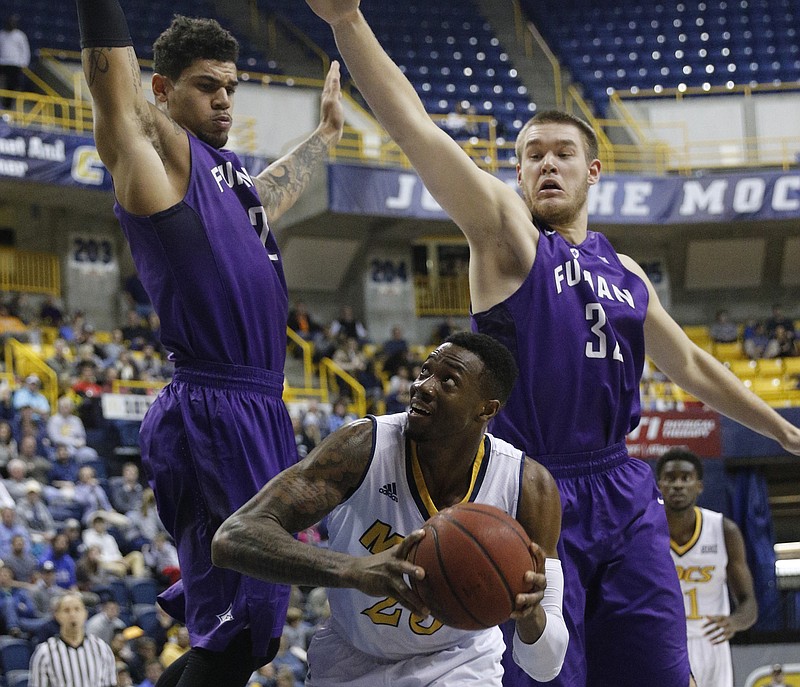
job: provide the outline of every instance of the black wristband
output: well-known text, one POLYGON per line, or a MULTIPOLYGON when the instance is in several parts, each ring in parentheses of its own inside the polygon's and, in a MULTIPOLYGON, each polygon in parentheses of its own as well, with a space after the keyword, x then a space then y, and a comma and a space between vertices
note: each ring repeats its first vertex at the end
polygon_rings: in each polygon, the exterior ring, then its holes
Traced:
POLYGON ((76 0, 81 40, 81 48, 108 47, 119 47, 132 46, 133 44, 127 22, 118 0, 76 0))

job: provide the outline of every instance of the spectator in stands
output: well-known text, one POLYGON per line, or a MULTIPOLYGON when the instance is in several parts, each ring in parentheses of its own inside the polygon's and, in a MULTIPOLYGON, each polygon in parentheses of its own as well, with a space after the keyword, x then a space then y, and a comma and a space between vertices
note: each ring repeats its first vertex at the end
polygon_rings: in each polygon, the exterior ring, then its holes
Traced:
POLYGON ((150 329, 146 326, 145 321, 136 310, 129 310, 126 315, 126 323, 122 328, 124 338, 131 350, 141 350, 144 344, 150 337, 150 329))
POLYGON ((91 466, 85 466, 79 467, 78 477, 78 481, 75 486, 74 501, 83 508, 82 521, 88 525, 91 516, 98 511, 109 512, 114 510, 105 491, 97 478, 95 469, 91 466))
POLYGON ((166 587, 176 583, 180 576, 180 567, 177 550, 165 531, 159 531, 154 536, 151 544, 145 544, 142 550, 146 564, 157 581, 166 587))
MULTIPOLYGON (((6 377, 3 377, 0 381, 0 419, 7 421, 13 420, 15 413, 13 406, 13 390, 6 377)), ((0 361, 0 369, 2 366, 2 361, 0 361)))
POLYGON ((279 674, 282 667, 289 670, 293 676, 296 683, 300 685, 304 684, 308 668, 307 664, 292 650, 290 645, 286 636, 282 636, 277 654, 271 662, 279 674))
POLYGON ((29 476, 43 484, 47 482, 51 466, 50 461, 43 455, 39 451, 39 447, 36 437, 29 435, 25 435, 20 439, 18 459, 24 462, 26 466, 26 471, 29 476))
POLYGON ((86 444, 86 432, 83 422, 74 412, 74 402, 69 396, 62 396, 57 403, 57 412, 50 417, 47 422, 47 433, 52 445, 66 445, 72 454, 79 463, 98 460, 97 451, 86 444))
POLYGON ((75 518, 68 518, 64 523, 64 527, 63 531, 67 538, 68 542, 68 553, 76 562, 80 559, 83 553, 82 527, 80 521, 75 518))
POLYGON ((305 435, 311 442, 314 446, 318 445, 324 436, 328 425, 328 421, 326 413, 319 407, 319 403, 315 398, 308 401, 308 407, 304 413, 302 422, 305 435))
MULTIPOLYGON (((365 355, 360 348, 359 340, 355 337, 350 336, 343 340, 343 344, 338 347, 333 355, 333 361, 352 377, 356 379, 367 369, 367 360, 365 355)), ((340 380, 340 392, 345 396, 350 397, 351 393, 350 386, 340 380)))
POLYGON ((55 573, 55 581, 58 586, 66 590, 77 590, 76 565, 76 561, 70 554, 70 544, 69 539, 66 533, 62 531, 56 534, 52 541, 50 548, 42 557, 42 565, 51 564, 55 573))
POLYGON ((131 524, 126 532, 126 540, 130 549, 135 550, 141 550, 144 545, 151 544, 157 535, 166 531, 160 519, 157 511, 154 493, 152 489, 148 487, 143 492, 139 506, 129 511, 125 514, 131 524))
POLYGON ((137 360, 140 376, 148 375, 153 379, 160 379, 162 376, 162 362, 154 344, 148 341, 143 347, 140 358, 137 360))
POLYGON ((110 580, 119 579, 100 564, 100 548, 96 546, 89 546, 84 548, 83 552, 76 563, 76 578, 78 589, 82 594, 91 593, 101 594, 109 591, 110 580))
POLYGON ((797 356, 800 351, 798 348, 798 343, 793 334, 782 324, 777 324, 774 330, 765 349, 763 357, 767 358, 784 357, 792 357, 797 356))
POLYGON ((50 413, 50 403, 41 391, 42 385, 40 378, 35 374, 31 374, 26 377, 22 386, 14 393, 13 400, 13 406, 16 411, 20 410, 24 407, 31 407, 36 417, 47 417, 50 413))
POLYGON ((17 503, 16 512, 21 523, 28 529, 32 543, 41 553, 45 543, 52 541, 56 533, 56 525, 53 517, 47 505, 42 498, 43 487, 41 483, 31 478, 28 482, 26 496, 17 503))
POLYGON ((134 683, 128 666, 124 663, 116 663, 117 687, 136 687, 134 683))
POLYGON ((15 507, 15 502, 14 498, 10 494, 6 485, 6 480, 4 479, 0 481, 0 508, 11 507, 11 508, 15 507))
POLYGON ((5 473, 6 467, 9 461, 18 456, 17 442, 13 435, 11 423, 7 420, 0 420, 0 471, 5 473))
POLYGON ((745 328, 743 335, 743 349, 746 356, 751 359, 758 359, 763 357, 769 341, 764 323, 760 322, 755 322, 745 328))
POLYGON ((39 318, 43 325, 57 328, 61 326, 64 318, 64 313, 62 308, 54 295, 48 293, 42 301, 39 312, 39 318))
POLYGON ((10 460, 7 466, 8 477, 2 481, 13 502, 11 505, 12 509, 15 503, 24 498, 27 491, 28 474, 26 463, 18 457, 10 460))
POLYGON ((334 353, 338 347, 339 343, 337 337, 332 334, 331 329, 331 325, 323 325, 321 332, 315 342, 315 347, 313 355, 313 359, 314 363, 318 363, 324 358, 332 358, 334 353))
POLYGON ((180 626, 173 641, 167 642, 163 648, 161 653, 159 659, 164 668, 168 667, 169 665, 188 651, 190 647, 190 639, 188 629, 184 626, 180 626))
POLYGON ((85 315, 82 311, 76 311, 69 317, 64 319, 59 329, 59 336, 72 345, 76 340, 79 333, 82 329, 86 322, 85 315))
POLYGON ((18 445, 18 451, 22 453, 22 441, 25 436, 32 436, 36 444, 35 452, 44 456, 50 443, 46 431, 46 420, 37 414, 31 406, 27 405, 19 410, 12 421, 12 430, 18 445))
POLYGON ((308 435, 304 426, 302 414, 297 413, 292 413, 291 418, 294 434, 297 453, 299 460, 303 458, 314 448, 315 444, 313 438, 308 435))
POLYGON ((430 339, 430 344, 436 346, 440 345, 447 337, 459 330, 455 320, 452 316, 449 316, 437 325, 432 331, 430 339))
POLYGON ((787 683, 785 681, 783 667, 781 664, 773 664, 770 676, 770 682, 764 687, 787 687, 787 683))
MULTIPOLYGON (((19 15, 14 14, 6 18, 4 25, 0 32, 0 89, 11 91, 22 91, 24 87, 24 69, 29 66, 31 57, 29 42, 27 36, 19 27, 19 15)), ((11 109, 13 105, 13 97, 5 96, 2 100, 2 108, 11 109)))
POLYGON ((11 549, 9 554, 3 558, 2 562, 12 570, 15 580, 28 584, 33 582, 34 573, 38 571, 39 567, 39 563, 36 557, 32 554, 24 537, 20 535, 15 535, 11 541, 11 549))
POLYGON ((68 591, 57 583, 57 572, 55 566, 52 561, 48 560, 40 564, 39 569, 40 577, 35 583, 31 591, 31 595, 33 599, 40 616, 44 617, 50 614, 53 604, 53 600, 65 594, 68 591))
POLYGON ((386 414, 402 412, 406 410, 410 401, 410 392, 412 381, 409 368, 404 365, 399 368, 394 376, 393 375, 389 381, 386 397, 386 414))
POLYGON ((27 332, 27 327, 19 318, 10 314, 7 306, 0 303, 0 342, 4 342, 8 337, 23 338, 27 332))
POLYGON ((122 329, 118 327, 111 330, 111 340, 105 344, 103 351, 103 367, 106 368, 115 362, 122 351, 127 350, 122 329))
POLYGON ((115 631, 125 629, 126 624, 120 617, 120 607, 118 602, 109 595, 101 598, 100 610, 89 618, 86 624, 86 633, 97 637, 110 645, 115 631))
POLYGON ((31 543, 30 537, 26 527, 18 521, 15 507, 4 507, 0 513, 0 560, 10 557, 12 545, 11 542, 15 536, 20 536, 24 539, 26 547, 30 547, 31 543))
POLYGON ((343 426, 358 419, 354 414, 349 412, 346 400, 339 398, 334 402, 331 414, 328 418, 326 435, 331 433, 343 426))
POLYGON ((391 330, 390 338, 385 341, 381 347, 380 356, 384 373, 389 377, 395 375, 399 367, 407 363, 409 351, 409 345, 402 329, 399 325, 394 325, 391 330))
POLYGON ((143 498, 144 488, 140 481, 140 471, 137 464, 129 461, 123 464, 121 476, 112 477, 109 481, 110 491, 110 500, 114 508, 119 512, 125 514, 140 508, 143 498))
POLYGON ((772 312, 771 317, 766 320, 765 324, 767 336, 773 336, 778 326, 783 326, 792 338, 795 336, 794 321, 785 315, 783 307, 780 303, 777 303, 772 306, 772 312))
POLYGON ((37 632, 39 628, 46 620, 38 611, 31 594, 25 586, 15 586, 15 579, 13 570, 5 565, 0 565, 0 610, 9 634, 14 637, 29 637, 37 632))
POLYGON ((101 568, 116 576, 124 578, 129 573, 136 577, 143 577, 145 573, 145 566, 142 551, 132 551, 123 557, 116 539, 108 531, 107 513, 95 513, 91 518, 89 527, 82 534, 84 544, 87 549, 94 548, 99 549, 99 563, 101 568))
POLYGON ((306 305, 303 301, 298 300, 295 304, 295 306, 289 313, 287 324, 292 329, 304 340, 313 343, 318 338, 322 331, 322 327, 313 317, 309 312, 306 305))
POLYGON ((145 679, 137 687, 154 687, 163 673, 164 667, 159 659, 151 659, 145 666, 145 679))
POLYGON ((283 636, 286 637, 287 643, 290 648, 296 647, 304 651, 308 648, 310 637, 313 631, 313 627, 303 618, 303 610, 295 606, 290 606, 287 612, 286 622, 283 631, 283 636))
POLYGON ((56 445, 53 463, 51 466, 48 476, 50 487, 59 491, 59 495, 63 501, 70 502, 74 500, 75 490, 75 486, 78 481, 80 466, 68 446, 60 443, 56 445))
POLYGON ((360 320, 356 319, 351 305, 342 305, 339 317, 331 322, 330 328, 330 332, 333 337, 346 339, 351 338, 355 338, 360 346, 368 342, 368 333, 366 328, 360 320))
POLYGON ((723 309, 717 311, 714 322, 709 326, 709 334, 712 340, 716 343, 732 343, 737 341, 739 336, 739 329, 737 324, 731 321, 728 311, 723 309))
POLYGON ((65 339, 57 338, 53 344, 53 355, 46 360, 47 365, 55 372, 57 377, 60 391, 68 389, 71 383, 73 364, 71 350, 65 339))
POLYGON ((117 378, 122 381, 134 381, 140 379, 140 371, 137 363, 133 356, 131 351, 127 350, 122 350, 119 354, 118 358, 109 367, 116 370, 117 378))

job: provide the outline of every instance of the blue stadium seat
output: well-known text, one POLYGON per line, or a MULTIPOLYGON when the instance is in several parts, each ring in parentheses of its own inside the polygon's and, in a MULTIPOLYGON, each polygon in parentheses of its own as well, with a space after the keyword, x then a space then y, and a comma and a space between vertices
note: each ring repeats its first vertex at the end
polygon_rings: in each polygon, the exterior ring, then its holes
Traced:
POLYGON ((155 604, 157 600, 158 588, 156 582, 151 578, 142 578, 130 577, 125 580, 128 592, 128 597, 132 606, 140 604, 155 604))
POLYGON ((132 609, 133 623, 138 626, 144 631, 146 635, 152 636, 157 629, 158 625, 157 610, 155 604, 143 603, 145 604, 134 604, 132 609))
POLYGON ((32 651, 30 643, 26 639, 14 638, 5 636, 0 638, 0 664, 4 673, 7 674, 12 671, 19 670, 27 671, 29 667, 30 659, 32 651))
POLYGON ((5 679, 6 687, 27 687, 30 679, 30 674, 28 670, 12 670, 6 674, 5 679))

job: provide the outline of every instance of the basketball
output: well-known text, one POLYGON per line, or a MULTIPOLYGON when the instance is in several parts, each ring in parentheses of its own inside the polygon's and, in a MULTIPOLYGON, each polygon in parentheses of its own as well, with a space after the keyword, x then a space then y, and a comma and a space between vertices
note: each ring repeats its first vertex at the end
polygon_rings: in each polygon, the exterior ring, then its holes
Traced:
POLYGON ((421 580, 411 579, 411 585, 437 620, 452 627, 467 630, 485 629, 506 621, 513 610, 516 595, 530 590, 524 581, 524 572, 536 569, 529 550, 530 539, 521 525, 509 515, 493 506, 474 503, 464 503, 447 508, 428 519, 424 525, 425 537, 411 548, 407 559, 425 570, 425 577, 421 580))

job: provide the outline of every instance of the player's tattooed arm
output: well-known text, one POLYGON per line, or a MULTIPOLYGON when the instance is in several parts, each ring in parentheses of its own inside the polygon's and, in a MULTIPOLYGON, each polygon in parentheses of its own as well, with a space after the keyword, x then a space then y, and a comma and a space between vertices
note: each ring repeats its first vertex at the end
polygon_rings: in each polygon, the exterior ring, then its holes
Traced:
POLYGON ((344 427, 328 437, 304 460, 276 476, 252 499, 223 523, 214 538, 211 550, 215 565, 231 568, 248 575, 275 582, 317 586, 349 586, 343 573, 352 562, 352 557, 298 542, 292 535, 314 525, 350 495, 361 481, 371 456, 373 436, 372 420, 361 420, 344 427))
POLYGON ((303 142, 287 155, 277 160, 254 179, 269 221, 274 222, 286 212, 293 205, 308 186, 317 168, 321 166, 327 155, 329 148, 340 140, 344 125, 344 115, 341 99, 339 63, 334 60, 327 75, 321 95, 320 110, 320 122, 316 130, 303 142))

